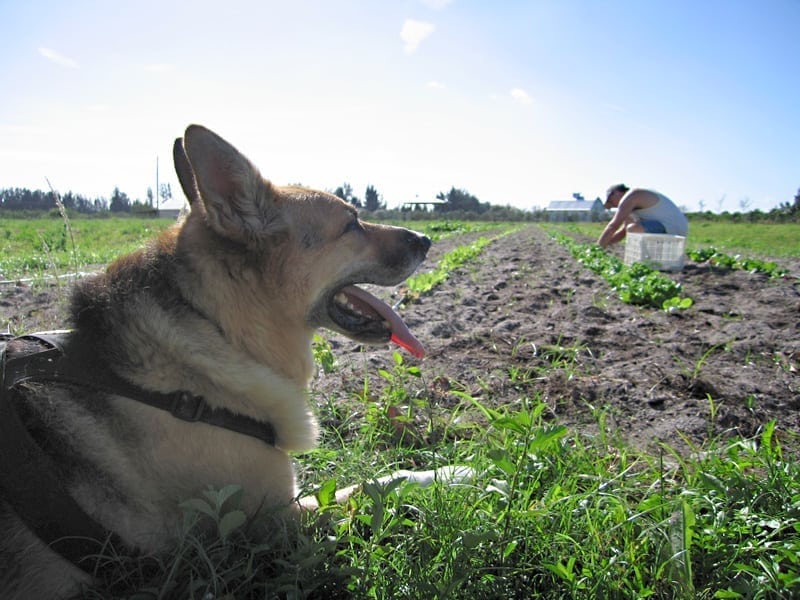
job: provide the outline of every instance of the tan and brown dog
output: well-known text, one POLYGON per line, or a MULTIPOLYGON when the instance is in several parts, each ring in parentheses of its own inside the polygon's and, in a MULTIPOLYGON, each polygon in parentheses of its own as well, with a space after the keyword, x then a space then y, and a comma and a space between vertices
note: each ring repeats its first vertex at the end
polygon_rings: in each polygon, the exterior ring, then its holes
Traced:
MULTIPOLYGON (((42 464, 52 464, 60 492, 103 529, 131 548, 153 552, 170 546, 181 522, 180 501, 197 496, 209 486, 242 485, 244 510, 252 516, 264 508, 297 514, 295 477, 287 451, 306 449, 314 445, 318 427, 304 395, 314 367, 310 344, 316 328, 328 328, 368 344, 392 340, 420 356, 423 349, 392 309, 355 284, 395 285, 410 275, 425 257, 431 241, 407 229, 363 223, 352 206, 329 194, 304 188, 274 186, 234 147, 206 128, 192 124, 175 145, 176 169, 191 206, 190 214, 143 249, 112 263, 105 272, 77 283, 72 299, 73 330, 52 344, 37 338, 13 340, 6 348, 6 363, 17 366, 14 381, 8 373, 0 401, 30 436, 16 445, 35 444, 42 464), (223 414, 234 424, 244 421, 244 433, 210 421, 175 418, 166 407, 133 398, 199 400, 207 414, 223 414), (51 363, 21 367, 24 357, 43 348, 61 360, 61 376, 24 376, 51 363), (86 368, 98 378, 94 385, 69 372, 86 368), (247 427, 268 430, 267 438, 250 433, 247 427), (110 389, 118 379, 123 389, 110 389)), ((20 483, 8 483, 9 473, 30 473, 31 467, 3 466, 0 487, 0 595, 4 598, 49 598, 69 596, 89 576, 51 548, 15 497, 20 483)))

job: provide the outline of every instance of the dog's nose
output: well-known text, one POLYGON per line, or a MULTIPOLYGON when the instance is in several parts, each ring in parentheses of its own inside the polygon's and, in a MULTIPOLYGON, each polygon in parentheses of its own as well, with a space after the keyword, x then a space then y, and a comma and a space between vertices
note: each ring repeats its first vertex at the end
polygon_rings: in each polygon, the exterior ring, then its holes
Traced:
POLYGON ((421 233, 413 231, 409 231, 410 234, 412 234, 412 244, 418 246, 420 251, 425 255, 433 243, 432 242, 429 237, 421 233))
POLYGON ((427 252, 430 248, 432 244, 432 242, 430 238, 423 234, 419 234, 420 240, 421 243, 424 251, 427 252))

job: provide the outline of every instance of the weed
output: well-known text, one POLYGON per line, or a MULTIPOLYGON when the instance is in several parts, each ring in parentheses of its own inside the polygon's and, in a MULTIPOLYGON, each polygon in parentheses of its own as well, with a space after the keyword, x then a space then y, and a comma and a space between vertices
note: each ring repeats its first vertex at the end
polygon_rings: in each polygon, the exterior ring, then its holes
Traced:
POLYGON ((336 367, 336 360, 332 346, 329 341, 324 338, 321 334, 315 332, 312 342, 312 353, 315 361, 320 367, 324 373, 329 374, 335 371, 336 367))
POLYGON ((62 242, 60 246, 60 250, 66 250, 66 239, 68 236, 70 243, 70 247, 69 251, 73 268, 74 276, 78 276, 79 269, 77 248, 74 235, 69 217, 60 195, 53 188, 48 178, 47 183, 55 199, 56 204, 64 226, 62 238, 62 242))
MULTIPOLYGON (((722 346, 718 344, 719 345, 714 345, 707 349, 701 356, 695 364, 694 368, 691 375, 692 379, 697 379, 703 366, 710 356, 717 350, 722 346)), ((724 345, 725 351, 729 351, 729 344, 724 345)))

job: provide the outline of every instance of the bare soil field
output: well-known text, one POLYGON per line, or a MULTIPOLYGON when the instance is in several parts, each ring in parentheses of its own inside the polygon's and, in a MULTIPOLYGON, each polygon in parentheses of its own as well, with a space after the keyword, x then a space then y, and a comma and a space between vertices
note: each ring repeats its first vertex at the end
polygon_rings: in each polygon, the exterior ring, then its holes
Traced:
MULTIPOLYGON (((419 361, 405 354, 407 365, 419 365, 422 376, 409 381, 411 397, 423 398, 430 410, 405 426, 417 428, 421 442, 436 442, 436 429, 424 426, 431 413, 454 411, 465 401, 456 389, 491 407, 513 406, 528 397, 545 400, 552 420, 589 433, 597 430, 599 413, 604 415, 607 426, 627 443, 644 448, 663 441, 680 452, 695 450, 711 437, 754 436, 765 422, 776 419, 779 432, 800 432, 800 281, 799 261, 777 261, 793 275, 782 279, 688 262, 683 271, 672 275, 695 302, 690 309, 673 313, 622 304, 605 281, 580 265, 539 227, 530 226, 492 242, 477 259, 452 273, 448 280, 430 293, 404 304, 399 312, 426 349, 426 357, 419 361)), ((312 385, 312 399, 321 404, 340 403, 358 411, 351 397, 363 390, 365 376, 377 390, 386 383, 377 375, 378 369, 393 370, 392 347, 365 348, 340 336, 325 331, 338 365, 328 373, 319 372, 312 385)), ((69 285, 34 283, 0 287, 0 328, 27 332, 68 326, 65 299, 69 285)), ((476 236, 453 236, 435 244, 420 271, 430 270, 444 253, 476 236)), ((375 291, 392 303, 403 297, 403 289, 375 291)))
MULTIPOLYGON (((544 399, 554 421, 592 433, 597 429, 599 411, 604 412, 607 428, 634 446, 652 449, 654 443, 665 442, 682 453, 695 450, 711 437, 754 436, 765 422, 776 419, 779 430, 800 433, 800 278, 779 279, 688 262, 682 272, 671 274, 695 302, 690 309, 673 313, 623 304, 606 282, 578 263, 540 228, 534 226, 493 241, 476 261, 460 268, 441 286, 400 310, 406 322, 426 348, 427 355, 419 364, 423 376, 409 383, 419 388, 414 393, 442 411, 453 410, 460 401, 447 391, 458 388, 490 407, 515 406, 523 397, 544 399)), ((315 380, 314 389, 344 401, 345 394, 359 394, 366 371, 393 370, 390 350, 368 350, 366 359, 340 360, 336 371, 315 380)), ((435 244, 421 270, 431 269, 441 255, 468 240, 459 235, 435 244)), ((364 352, 356 344, 331 335, 337 356, 364 352)), ((427 430, 424 411, 419 411, 417 428, 421 436, 427 430)), ((800 264, 777 261, 794 275, 800 273, 800 264)), ((621 257, 623 246, 610 250, 621 257)))

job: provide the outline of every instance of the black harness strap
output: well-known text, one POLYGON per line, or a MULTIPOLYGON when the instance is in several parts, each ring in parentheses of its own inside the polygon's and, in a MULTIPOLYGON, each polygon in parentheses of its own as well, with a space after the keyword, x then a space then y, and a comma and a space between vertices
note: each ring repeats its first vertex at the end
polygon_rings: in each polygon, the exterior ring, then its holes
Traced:
POLYGON ((257 438, 269 445, 275 446, 276 437, 272 423, 261 421, 221 408, 210 408, 203 397, 184 391, 165 393, 143 389, 114 374, 99 358, 90 344, 79 340, 74 332, 59 331, 26 335, 21 338, 46 344, 47 349, 31 354, 6 358, 4 366, 4 379, 1 394, 19 384, 29 381, 45 381, 60 382, 89 387, 110 394, 121 396, 170 412, 174 417, 191 422, 200 422, 232 430, 242 434, 257 438))
POLYGON ((94 571, 84 559, 101 551, 104 544, 120 545, 118 538, 88 516, 65 490, 54 461, 42 449, 28 432, 12 402, 15 387, 25 382, 57 382, 83 386, 132 399, 169 412, 182 420, 210 424, 255 437, 270 445, 276 444, 273 425, 222 409, 211 409, 202 397, 185 392, 163 393, 144 390, 113 374, 94 353, 90 345, 78 340, 74 333, 59 331, 22 336, 25 340, 35 342, 43 349, 31 352, 9 352, 7 346, 0 348, 0 493, 36 535, 62 556, 88 572, 94 571))

